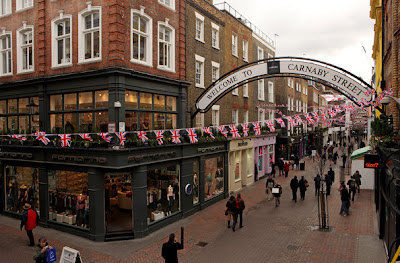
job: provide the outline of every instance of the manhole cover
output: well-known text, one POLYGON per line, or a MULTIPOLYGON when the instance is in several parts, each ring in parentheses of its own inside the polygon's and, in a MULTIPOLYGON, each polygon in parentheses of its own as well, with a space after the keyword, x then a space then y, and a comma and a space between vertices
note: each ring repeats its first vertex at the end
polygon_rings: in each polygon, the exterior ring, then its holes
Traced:
POLYGON ((299 249, 299 247, 297 246, 290 245, 286 248, 289 250, 290 250, 294 251, 299 249))
POLYGON ((201 247, 204 247, 209 244, 206 242, 199 242, 195 245, 197 245, 201 247))

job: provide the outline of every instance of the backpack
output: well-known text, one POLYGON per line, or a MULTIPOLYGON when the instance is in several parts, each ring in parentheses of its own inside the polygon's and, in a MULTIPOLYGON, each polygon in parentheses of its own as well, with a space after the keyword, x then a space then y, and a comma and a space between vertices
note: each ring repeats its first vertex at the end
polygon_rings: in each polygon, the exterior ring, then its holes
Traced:
POLYGON ((353 180, 351 180, 349 184, 350 187, 353 188, 355 187, 355 181, 353 180))

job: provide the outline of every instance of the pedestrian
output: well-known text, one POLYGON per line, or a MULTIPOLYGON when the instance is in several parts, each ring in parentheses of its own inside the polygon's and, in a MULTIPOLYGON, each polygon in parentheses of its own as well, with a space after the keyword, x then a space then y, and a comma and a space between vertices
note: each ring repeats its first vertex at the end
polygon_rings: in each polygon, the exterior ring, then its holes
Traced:
POLYGON ((347 184, 349 187, 349 198, 351 197, 351 193, 353 193, 352 196, 352 198, 351 198, 354 203, 354 197, 356 193, 356 183, 354 179, 352 178, 350 178, 347 183, 347 184))
POLYGON ((168 242, 164 243, 162 247, 162 256, 165 260, 165 263, 178 263, 178 259, 177 250, 179 250, 183 249, 183 245, 178 242, 176 242, 174 233, 169 234, 169 238, 168 242))
POLYGON ((275 198, 276 207, 278 207, 280 204, 280 199, 282 192, 282 187, 278 184, 280 183, 276 182, 275 183, 274 189, 278 189, 277 192, 273 193, 273 194, 275 198))
POLYGON ((341 184, 340 190, 341 188, 340 192, 342 204, 341 206, 340 213, 338 214, 342 215, 343 212, 345 212, 344 216, 348 216, 349 214, 349 196, 348 191, 343 181, 341 184))
POLYGON ((328 172, 328 174, 331 180, 332 185, 333 184, 335 180, 335 173, 332 168, 331 166, 330 169, 328 172))
POLYGON ((232 195, 228 201, 227 200, 226 207, 226 214, 228 218, 228 228, 230 228, 230 225, 231 219, 234 219, 235 213, 235 197, 232 195))
POLYGON ((292 167, 292 170, 294 170, 295 161, 295 157, 293 153, 290 158, 290 162, 292 167))
POLYGON ((47 239, 45 237, 41 237, 40 236, 38 245, 36 246, 34 250, 34 254, 33 259, 34 259, 36 263, 46 263, 47 261, 47 251, 50 249, 52 249, 52 247, 48 245, 47 239))
POLYGON ((358 193, 359 194, 360 194, 361 178, 362 177, 358 170, 353 174, 352 178, 355 180, 356 184, 356 186, 358 193))
POLYGON ((290 168, 290 163, 288 162, 287 161, 284 165, 285 177, 288 177, 288 175, 290 168))
POLYGON ((266 190, 268 198, 268 201, 271 200, 272 194, 272 189, 274 186, 274 179, 272 179, 272 175, 271 177, 270 175, 266 182, 266 190))
POLYGON ((296 170, 299 170, 299 163, 300 159, 296 154, 295 158, 295 162, 296 170))
POLYGON ((284 173, 284 162, 282 158, 280 160, 279 158, 278 164, 279 172, 279 176, 283 176, 284 175, 283 171, 284 173))
POLYGON ((327 174, 325 174, 325 178, 326 188, 327 189, 326 192, 327 195, 330 195, 330 193, 332 182, 330 176, 327 174))
POLYGON ((319 174, 316 174, 318 175, 314 178, 315 186, 315 196, 319 195, 320 189, 321 178, 319 174))
POLYGON ((347 156, 344 152, 341 157, 342 157, 343 163, 343 168, 345 168, 347 157, 347 156))
POLYGON ((366 147, 365 146, 365 144, 362 140, 360 143, 360 148, 366 147))
POLYGON ((243 213, 244 208, 245 210, 245 205, 243 199, 241 198, 241 194, 239 193, 236 198, 235 203, 235 213, 232 230, 235 231, 235 228, 237 223, 238 217, 240 217, 240 221, 239 226, 241 229, 243 226, 243 217, 242 219, 243 213))
POLYGON ((322 155, 323 164, 325 165, 326 161, 326 155, 325 150, 322 155))
POLYGON ((333 161, 335 165, 337 162, 338 157, 338 153, 336 151, 333 155, 333 161))
POLYGON ((276 178, 275 177, 275 172, 276 174, 275 167, 276 166, 274 162, 271 162, 271 173, 272 177, 276 178))
POLYGON ((305 193, 307 189, 308 185, 308 181, 303 177, 305 176, 302 176, 301 179, 300 179, 298 184, 300 192, 301 200, 305 200, 305 193))
POLYGON ((30 242, 28 246, 33 246, 35 245, 34 241, 33 230, 38 224, 39 220, 39 217, 36 211, 32 208, 30 204, 27 203, 23 206, 24 212, 22 216, 20 227, 20 231, 25 225, 25 229, 30 242))
POLYGON ((293 194, 292 200, 294 200, 296 204, 297 200, 297 195, 298 181, 297 176, 293 176, 295 177, 291 180, 290 185, 290 186, 292 190, 292 196, 293 194))

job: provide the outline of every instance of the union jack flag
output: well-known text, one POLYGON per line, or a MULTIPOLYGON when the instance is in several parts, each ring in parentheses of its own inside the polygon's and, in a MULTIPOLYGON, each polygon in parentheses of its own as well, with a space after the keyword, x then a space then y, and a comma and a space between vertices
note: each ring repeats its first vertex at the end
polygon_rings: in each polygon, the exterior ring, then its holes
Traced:
POLYGON ((311 113, 316 120, 317 120, 318 122, 319 118, 318 112, 311 112, 311 113))
POLYGON ((368 90, 363 93, 366 95, 373 95, 375 93, 375 89, 370 89, 372 90, 368 90))
POLYGON ((155 133, 158 144, 161 145, 163 144, 163 138, 164 130, 157 130, 153 132, 155 133))
POLYGON ((109 142, 111 142, 111 136, 107 133, 97 133, 97 135, 101 137, 104 141, 109 142))
POLYGON ((190 141, 192 144, 198 142, 197 135, 195 131, 195 128, 190 128, 186 129, 186 131, 188 134, 190 141))
POLYGON ((232 138, 237 139, 235 138, 240 138, 239 131, 236 126, 237 125, 229 125, 230 133, 231 131, 232 138))
POLYGON ((289 124, 291 125, 289 126, 295 127, 296 125, 294 119, 291 119, 293 118, 289 116, 285 118, 287 119, 289 124))
POLYGON ((28 139, 22 135, 8 135, 9 137, 20 140, 20 141, 24 141, 28 139))
POLYGON ((210 135, 211 138, 215 139, 215 138, 211 130, 211 127, 204 127, 203 126, 202 131, 210 135))
POLYGON ((348 105, 348 109, 352 110, 350 111, 355 111, 354 106, 352 105, 348 105))
POLYGON ((314 120, 313 119, 309 113, 305 113, 304 115, 309 123, 310 124, 314 124, 314 120))
POLYGON ((295 115, 294 119, 295 119, 297 125, 300 124, 302 124, 303 123, 301 117, 299 115, 295 115))
POLYGON ((255 135, 261 135, 261 131, 260 124, 259 122, 252 122, 253 126, 253 129, 255 133, 255 135))
POLYGON ((221 126, 219 126, 217 127, 220 132, 223 136, 227 137, 228 133, 229 132, 225 130, 225 126, 223 125, 221 126))
POLYGON ((320 116, 324 122, 325 120, 326 122, 326 112, 324 111, 320 111, 320 116))
POLYGON ((336 116, 336 111, 331 108, 328 110, 328 113, 330 116, 332 118, 336 116))
POLYGON ((62 147, 71 147, 71 134, 58 134, 58 135, 60 138, 61 143, 62 147))
POLYGON ((80 137, 85 140, 88 140, 92 141, 92 139, 90 133, 83 133, 79 134, 80 137))
POLYGON ((340 123, 341 122, 344 122, 345 120, 345 116, 343 116, 339 118, 340 123))
POLYGON ((136 132, 138 137, 142 140, 143 143, 147 141, 148 139, 146 131, 138 131, 136 132))
POLYGON ((42 142, 43 144, 47 145, 50 141, 51 140, 46 137, 46 133, 44 132, 35 132, 37 133, 32 134, 35 138, 36 139, 42 142))
POLYGON ((116 134, 117 136, 120 140, 120 145, 123 146, 124 146, 126 139, 126 134, 128 133, 124 132, 117 132, 116 134))
POLYGON ((281 119, 283 118, 276 118, 277 123, 283 128, 285 128, 285 122, 281 119))
POLYGON ((342 112, 342 110, 340 106, 341 105, 337 105, 333 108, 335 108, 336 113, 338 113, 342 112))
POLYGON ((390 95, 393 96, 394 94, 394 93, 392 89, 389 89, 382 92, 385 92, 386 95, 390 95))
POLYGON ((275 129, 274 125, 271 120, 266 120, 265 122, 270 131, 273 132, 275 131, 275 129))
POLYGON ((249 130, 248 123, 245 123, 241 124, 241 125, 243 129, 243 136, 245 137, 249 136, 248 135, 249 130))
POLYGON ((174 130, 170 130, 172 138, 172 142, 176 144, 181 143, 180 136, 180 130, 178 129, 174 130))

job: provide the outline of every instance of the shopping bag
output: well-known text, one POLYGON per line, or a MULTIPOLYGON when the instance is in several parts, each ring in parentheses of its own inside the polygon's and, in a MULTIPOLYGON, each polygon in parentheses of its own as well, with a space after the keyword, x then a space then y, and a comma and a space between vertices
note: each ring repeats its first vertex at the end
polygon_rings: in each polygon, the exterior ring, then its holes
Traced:
POLYGON ((272 193, 274 194, 278 194, 279 192, 279 188, 272 188, 272 193))
POLYGON ((56 262, 57 258, 56 260, 56 249, 54 248, 49 249, 47 251, 47 255, 46 262, 49 263, 56 262))

